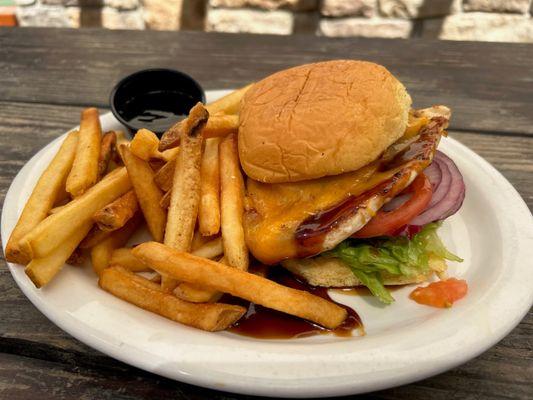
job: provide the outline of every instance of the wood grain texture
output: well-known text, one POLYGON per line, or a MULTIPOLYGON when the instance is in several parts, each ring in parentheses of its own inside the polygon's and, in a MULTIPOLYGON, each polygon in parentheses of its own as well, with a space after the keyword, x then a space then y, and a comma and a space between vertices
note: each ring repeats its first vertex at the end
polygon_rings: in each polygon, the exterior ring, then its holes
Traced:
MULTIPOLYGON (((533 45, 349 39, 338 40, 300 36, 287 37, 161 32, 133 32, 96 30, 18 29, 0 29, 0 188, 0 206, 12 180, 23 165, 43 146, 78 123, 81 109, 85 106, 107 107, 107 98, 110 88, 121 76, 142 68, 158 66, 182 69, 200 80, 206 88, 232 88, 292 65, 330 58, 365 58, 385 64, 407 85, 418 107, 438 102, 450 105, 454 110, 454 128, 450 134, 492 163, 515 187, 533 210, 533 81, 530 63, 533 58, 533 45)), ((168 380, 118 362, 80 343, 48 321, 25 297, 13 281, 1 255, 0 267, 0 399, 147 399, 165 398, 188 399, 249 399, 253 398, 208 390, 168 380)), ((409 385, 363 396, 372 399, 533 399, 533 386, 530 381, 533 374, 533 310, 517 327, 497 345, 477 358, 444 374, 409 385)))
POLYGON ((533 46, 526 44, 430 41, 426 40, 336 39, 299 35, 287 37, 188 32, 139 32, 86 29, 76 30, 54 29, 18 29, 2 28, 0 32, 0 71, 0 99, 11 101, 107 106, 109 93, 114 84, 124 75, 143 68, 154 67, 177 68, 194 76, 207 88, 233 88, 263 77, 277 70, 304 63, 335 58, 358 58, 382 63, 400 78, 410 91, 417 107, 428 106, 438 102, 452 107, 456 113, 452 123, 455 129, 479 130, 533 134, 533 82, 530 65, 533 54, 533 46))
MULTIPOLYGON (((24 350, 20 355, 0 353, 0 394, 1 398, 17 400, 37 398, 41 400, 54 399, 152 399, 169 398, 182 400, 189 399, 211 399, 215 400, 232 399, 263 399, 258 397, 236 395, 210 390, 172 381, 101 356, 88 358, 83 354, 73 352, 65 353, 33 342, 8 343, 14 348, 34 348, 31 357, 26 357, 24 350), (41 350, 40 356, 35 357, 35 350, 41 350)), ((361 398, 406 400, 419 399, 443 400, 456 399, 529 399, 533 394, 530 379, 533 370, 530 359, 523 357, 524 349, 517 346, 517 341, 508 336, 497 346, 461 367, 423 381, 400 387, 374 393, 361 398)), ((531 335, 531 329, 524 335, 531 335)))

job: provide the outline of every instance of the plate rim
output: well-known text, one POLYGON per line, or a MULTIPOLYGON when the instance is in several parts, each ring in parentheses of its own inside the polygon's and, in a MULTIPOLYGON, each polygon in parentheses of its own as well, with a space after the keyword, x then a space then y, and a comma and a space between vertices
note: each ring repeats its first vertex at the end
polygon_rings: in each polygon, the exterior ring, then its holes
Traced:
MULTIPOLYGON (((294 387, 259 387, 239 382, 231 382, 224 387, 205 376, 196 376, 186 369, 175 369, 173 374, 163 370, 155 368, 149 363, 143 363, 138 354, 138 349, 132 348, 130 352, 118 348, 103 340, 95 340, 93 336, 75 324, 73 317, 67 313, 67 318, 61 316, 61 312, 47 307, 45 302, 40 300, 36 290, 24 285, 14 273, 14 269, 21 267, 6 261, 14 280, 24 294, 40 312, 61 329, 76 339, 93 348, 103 353, 128 364, 171 379, 212 389, 250 395, 280 396, 287 397, 313 397, 334 396, 367 392, 380 389, 384 389, 417 381, 437 374, 462 364, 477 356, 496 344, 520 323, 533 304, 533 292, 530 296, 529 305, 513 315, 512 321, 507 323, 506 327, 476 348, 463 352, 462 357, 435 365, 415 374, 407 374, 401 377, 395 377, 371 384, 357 382, 340 386, 336 384, 330 387, 322 385, 319 393, 316 388, 294 387)), ((447 139, 471 156, 492 176, 510 192, 506 193, 520 204, 518 212, 530 216, 529 210, 525 202, 517 191, 498 170, 476 153, 455 139, 447 139)), ((3 234, 8 232, 5 223, 7 212, 16 195, 13 189, 18 178, 24 175, 25 170, 32 160, 37 160, 48 148, 53 146, 65 137, 65 133, 43 147, 24 165, 13 180, 6 194, 2 211, 2 240, 4 250, 7 236, 3 234)), ((533 235, 533 223, 526 226, 525 240, 531 240, 532 236, 527 236, 529 227, 529 235, 533 235)), ((110 113, 105 113, 100 118, 109 118, 110 113)))

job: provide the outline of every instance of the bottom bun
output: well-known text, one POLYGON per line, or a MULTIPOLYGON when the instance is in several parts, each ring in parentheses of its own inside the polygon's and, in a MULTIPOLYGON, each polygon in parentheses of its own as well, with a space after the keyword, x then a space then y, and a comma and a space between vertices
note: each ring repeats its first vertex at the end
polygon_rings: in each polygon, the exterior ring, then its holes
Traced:
MULTIPOLYGON (((332 287, 349 287, 362 286, 362 284, 352 272, 349 266, 342 261, 336 258, 318 257, 304 259, 295 259, 283 261, 281 265, 313 286, 332 287)), ((424 282, 429 280, 434 274, 433 270, 425 274, 421 274, 410 277, 382 274, 382 277, 384 285, 400 285, 424 282)))

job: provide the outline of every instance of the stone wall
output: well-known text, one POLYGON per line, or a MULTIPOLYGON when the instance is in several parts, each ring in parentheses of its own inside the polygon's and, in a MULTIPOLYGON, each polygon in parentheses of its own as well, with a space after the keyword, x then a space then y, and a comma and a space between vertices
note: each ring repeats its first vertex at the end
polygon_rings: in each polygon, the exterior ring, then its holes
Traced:
POLYGON ((264 34, 279 34, 308 33, 326 36, 403 38, 418 37, 458 40, 475 40, 521 42, 533 42, 533 9, 532 0, 12 0, 17 2, 16 15, 19 26, 91 27, 100 26, 113 29, 153 29, 172 30, 187 29, 226 32, 246 32, 264 34))

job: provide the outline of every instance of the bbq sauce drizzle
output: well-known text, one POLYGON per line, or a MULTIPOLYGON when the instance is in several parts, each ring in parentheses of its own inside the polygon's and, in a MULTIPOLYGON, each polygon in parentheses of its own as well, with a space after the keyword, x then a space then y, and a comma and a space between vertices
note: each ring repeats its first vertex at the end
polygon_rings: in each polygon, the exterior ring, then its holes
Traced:
POLYGON ((282 285, 296 289, 305 291, 333 302, 347 310, 348 316, 340 326, 334 330, 327 329, 308 321, 277 311, 269 309, 253 303, 247 303, 242 300, 225 295, 221 302, 243 305, 248 308, 247 312, 234 326, 229 329, 231 332, 245 336, 264 339, 280 339, 299 338, 322 334, 332 333, 337 336, 344 337, 351 337, 353 329, 358 329, 364 334, 363 326, 360 318, 354 310, 342 304, 337 303, 330 298, 326 288, 311 286, 299 280, 281 266, 277 265, 268 269, 266 277, 282 285))
POLYGON ((406 168, 397 173, 391 178, 372 189, 358 196, 350 196, 341 202, 330 208, 319 212, 311 216, 298 227, 295 233, 295 237, 299 247, 298 254, 299 258, 309 257, 318 254, 323 251, 323 243, 327 234, 335 228, 339 224, 356 213, 359 208, 366 207, 368 202, 375 196, 385 196, 392 191, 397 182, 402 179, 409 179, 410 171, 406 168))

